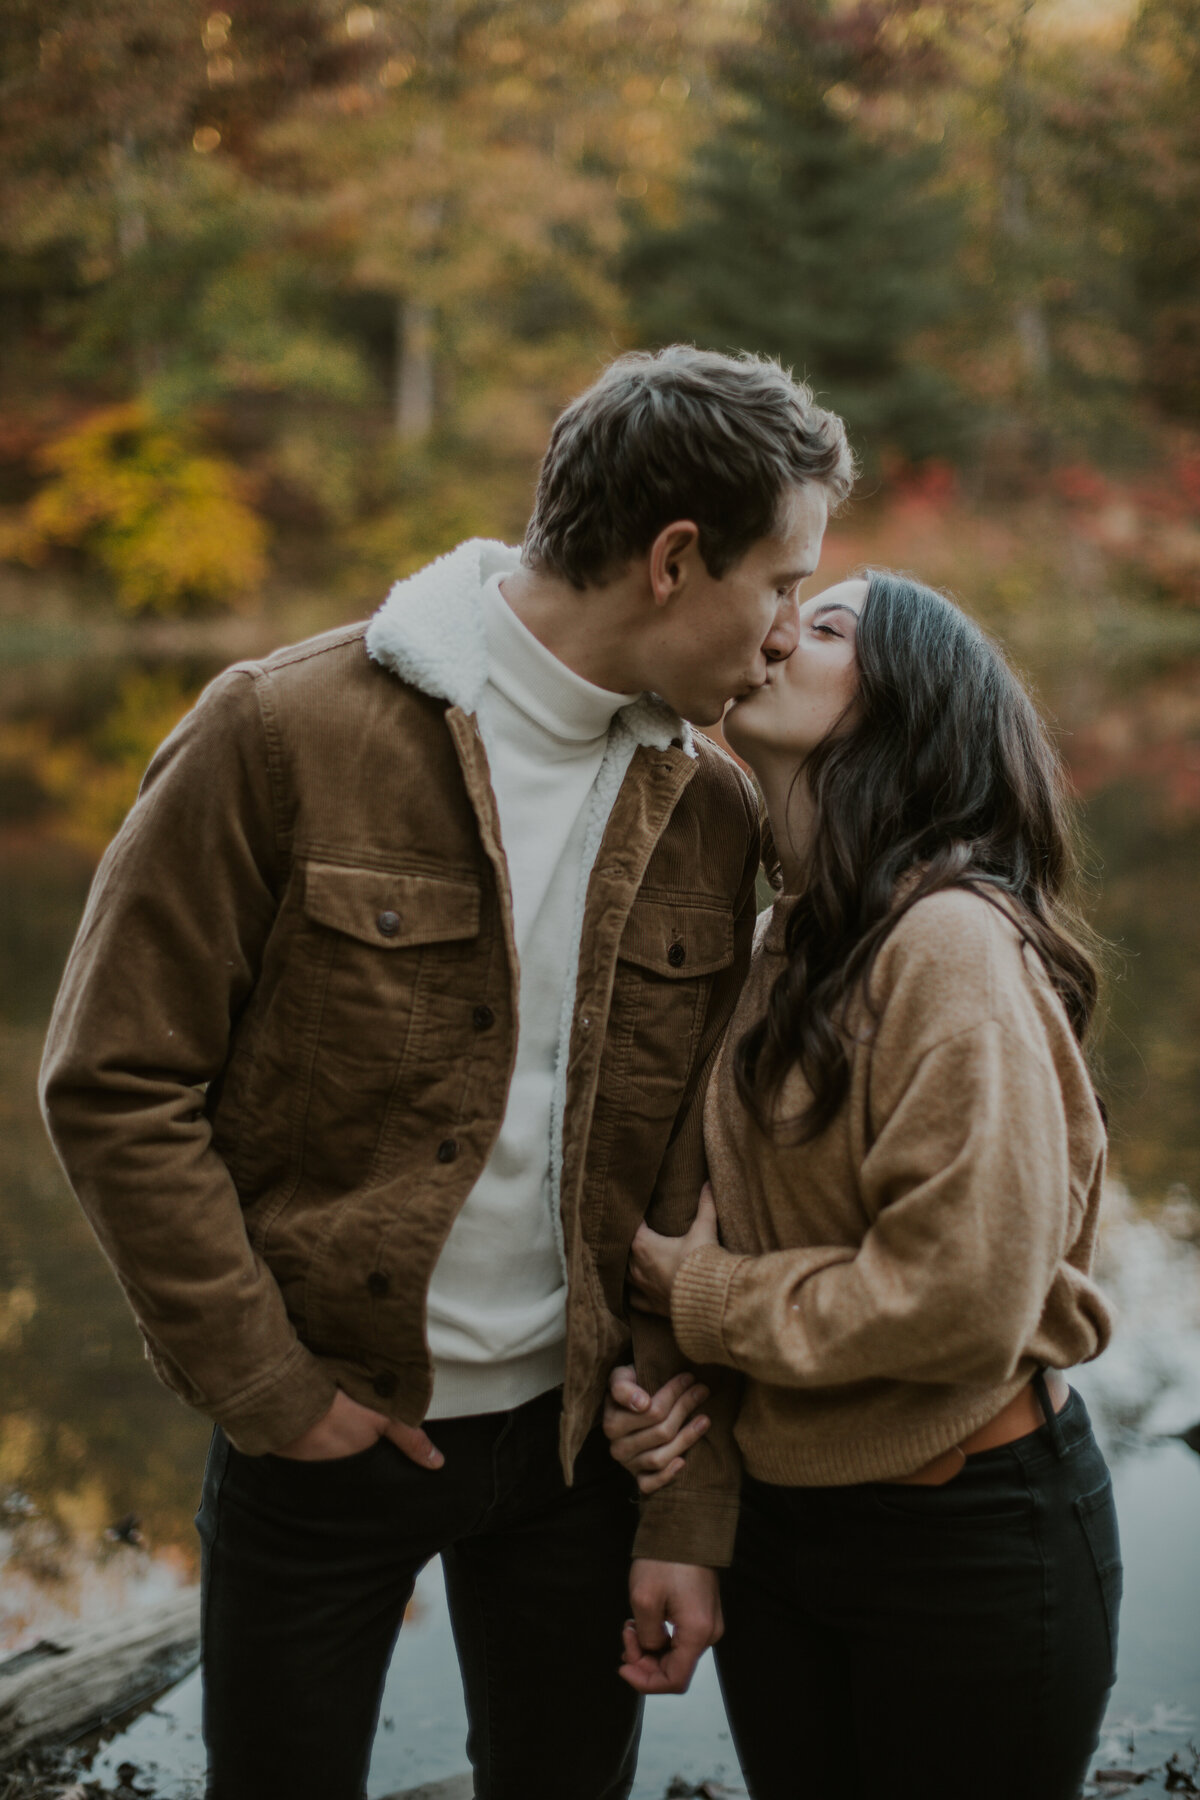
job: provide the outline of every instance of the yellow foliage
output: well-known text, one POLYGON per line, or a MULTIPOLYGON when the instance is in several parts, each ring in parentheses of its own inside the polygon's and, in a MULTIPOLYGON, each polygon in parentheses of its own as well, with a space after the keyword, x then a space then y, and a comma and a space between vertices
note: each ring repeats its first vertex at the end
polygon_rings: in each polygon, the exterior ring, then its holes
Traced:
POLYGON ((102 410, 49 444, 40 459, 51 478, 29 504, 21 530, 7 533, 3 549, 36 564, 56 545, 77 548, 114 579, 118 604, 127 612, 168 614, 217 610, 236 603, 255 588, 265 573, 266 528, 242 496, 239 473, 227 462, 197 450, 137 402, 102 410))
POLYGON ((45 721, 16 722, 0 728, 0 762, 28 768, 54 809, 55 821, 64 836, 98 856, 112 838, 136 798, 141 777, 153 753, 194 702, 197 693, 174 670, 134 670, 123 677, 113 706, 87 735, 55 741, 45 721))
POLYGON ((520 542, 529 503, 530 483, 502 467, 492 472, 491 479, 474 471, 438 467, 412 483, 404 501, 343 533, 341 541, 349 560, 347 583, 356 587, 365 579, 392 582, 413 572, 457 542, 476 536, 520 542))
MULTIPOLYGON (((104 1531, 112 1517, 111 1496, 101 1481, 92 1476, 85 1477, 74 1491, 60 1491, 55 1498, 55 1515, 69 1538, 80 1546, 91 1546, 102 1540, 104 1531)), ((86 1455, 87 1447, 81 1436, 60 1425, 57 1431, 57 1448, 67 1461, 78 1464, 86 1455)))
POLYGON ((0 1291, 0 1349, 12 1349, 19 1346, 25 1327, 37 1313, 37 1297, 29 1286, 18 1286, 6 1291, 0 1291))
POLYGON ((16 1411, 0 1417, 0 1480, 11 1487, 17 1485, 28 1476, 44 1446, 45 1430, 25 1411, 16 1411))
POLYGON ((135 799, 142 776, 150 757, 195 701, 195 693, 174 670, 134 671, 123 678, 115 705, 88 742, 60 745, 48 754, 42 773, 45 786, 63 808, 68 834, 88 849, 101 850, 114 835, 135 799))

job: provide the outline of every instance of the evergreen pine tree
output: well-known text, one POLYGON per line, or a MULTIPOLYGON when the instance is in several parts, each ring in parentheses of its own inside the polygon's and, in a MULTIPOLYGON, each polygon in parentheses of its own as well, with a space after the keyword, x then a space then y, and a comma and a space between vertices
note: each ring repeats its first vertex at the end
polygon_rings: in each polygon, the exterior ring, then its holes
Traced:
POLYGON ((1145 0, 1130 31, 1125 60, 1133 74, 1132 106, 1125 104, 1119 130, 1118 190, 1125 204, 1123 217, 1112 203, 1116 195, 1108 190, 1109 211, 1123 237, 1131 281, 1129 323, 1143 347, 1144 377, 1150 393, 1163 412, 1194 427, 1200 423, 1200 0, 1145 0))
POLYGON ((930 145, 895 149, 867 134, 854 117, 860 81, 879 82, 877 39, 864 51, 861 8, 846 27, 825 10, 824 0, 775 0, 760 44, 739 54, 727 77, 744 104, 740 115, 700 149, 685 183, 677 222, 664 228, 639 219, 622 254, 622 275, 641 340, 656 345, 680 339, 723 350, 748 349, 777 356, 810 381, 825 401, 842 414, 868 464, 886 444, 916 459, 950 448, 961 431, 960 411, 948 382, 912 354, 913 339, 954 305, 957 216, 953 205, 930 192, 939 159, 930 145))

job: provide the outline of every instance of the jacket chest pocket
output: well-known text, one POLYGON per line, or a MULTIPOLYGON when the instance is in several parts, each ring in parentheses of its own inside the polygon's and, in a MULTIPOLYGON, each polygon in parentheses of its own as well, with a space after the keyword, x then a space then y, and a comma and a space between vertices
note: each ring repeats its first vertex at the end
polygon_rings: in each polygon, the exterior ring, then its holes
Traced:
POLYGON ((479 937, 481 896, 478 882, 421 874, 403 874, 310 862, 304 872, 303 914, 320 953, 323 974, 320 1035, 322 1055, 359 1066, 396 1062, 420 988, 428 983, 433 963, 448 976, 442 986, 453 986, 452 971, 462 966, 464 942, 479 937))
POLYGON ((675 1116, 698 1047, 713 977, 734 960, 733 913, 727 908, 640 896, 633 905, 619 947, 610 1036, 624 1073, 626 1091, 634 1108, 651 1116, 675 1116))
POLYGON ((306 1079, 295 1085, 303 1109, 297 1132, 306 1183, 341 1191, 367 1179, 376 1161, 389 1116, 413 1084, 435 1079, 425 1065, 462 1048, 458 1040, 469 1035, 470 1003, 481 980, 475 950, 480 931, 481 891, 478 882, 420 874, 402 874, 310 862, 305 868, 302 906, 309 953, 304 968, 313 988, 306 1001, 310 1029, 306 1079))

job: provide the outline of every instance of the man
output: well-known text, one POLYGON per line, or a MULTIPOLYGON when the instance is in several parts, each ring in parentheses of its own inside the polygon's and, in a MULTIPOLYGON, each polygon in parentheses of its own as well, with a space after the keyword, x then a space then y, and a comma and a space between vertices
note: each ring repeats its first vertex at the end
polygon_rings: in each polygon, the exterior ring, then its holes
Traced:
MULTIPOLYGON (((50 1029, 43 1102, 62 1161, 129 1295, 159 1374, 216 1423, 199 1520, 204 1553, 206 1705, 210 1800, 359 1800, 391 1647, 420 1566, 441 1553, 466 1690, 479 1800, 616 1800, 632 1784, 640 1698, 617 1674, 628 1572, 641 1643, 662 1653, 661 1686, 680 1690, 720 1625, 715 1571, 730 1553, 736 1489, 719 1408, 683 1479, 636 1511, 595 1423, 609 1370, 629 1343, 623 1292, 626 1251, 641 1218, 682 1230, 700 1189, 703 1083, 747 965, 758 854, 757 806, 738 767, 690 726, 711 723, 795 646, 797 585, 816 568, 829 503, 846 493, 852 472, 842 426, 773 363, 675 349, 619 359, 555 424, 522 554, 474 540, 397 586, 373 620, 227 671, 161 749, 96 881, 50 1029)), ((681 1365, 668 1332, 646 1323, 635 1346, 643 1379, 659 1388, 681 1365)))

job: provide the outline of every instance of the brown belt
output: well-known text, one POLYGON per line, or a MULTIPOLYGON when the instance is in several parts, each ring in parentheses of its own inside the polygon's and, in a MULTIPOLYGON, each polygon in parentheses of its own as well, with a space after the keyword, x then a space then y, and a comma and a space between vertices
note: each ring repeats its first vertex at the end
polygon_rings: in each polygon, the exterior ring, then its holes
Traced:
MULTIPOLYGON (((1035 1390, 1031 1382, 1023 1387, 998 1414, 956 1446, 940 1454, 912 1473, 891 1479, 892 1484, 937 1486, 947 1484, 962 1470, 969 1455, 1000 1447, 1026 1436, 1047 1423, 1035 1390)), ((1068 1399, 1070 1390, 1066 1380, 1058 1371, 1046 1369, 1045 1378, 1054 1413, 1060 1412, 1068 1399)))

